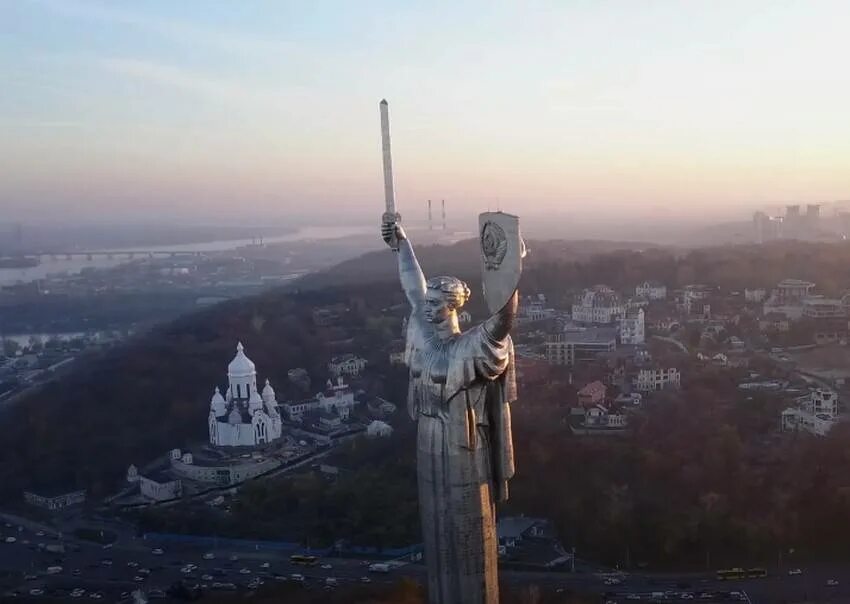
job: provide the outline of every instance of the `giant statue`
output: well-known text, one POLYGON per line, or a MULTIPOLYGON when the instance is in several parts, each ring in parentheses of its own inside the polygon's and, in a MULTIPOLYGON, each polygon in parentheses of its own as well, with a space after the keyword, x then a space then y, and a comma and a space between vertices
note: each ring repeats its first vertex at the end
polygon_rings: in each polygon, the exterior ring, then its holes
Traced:
POLYGON ((470 288, 458 278, 446 276, 425 278, 395 209, 389 155, 388 121, 385 100, 381 105, 387 209, 382 221, 382 238, 397 254, 401 284, 412 309, 408 320, 405 359, 410 371, 407 407, 418 426, 417 445, 417 469, 419 502, 430 604, 498 604, 497 545, 495 503, 508 497, 508 480, 513 476, 514 468, 509 406, 516 396, 513 348, 510 333, 517 309, 517 286, 524 250, 516 217, 500 213, 481 214, 480 221, 481 260, 485 289, 485 299, 492 314, 480 324, 464 332, 459 329, 458 312, 470 297, 470 288))

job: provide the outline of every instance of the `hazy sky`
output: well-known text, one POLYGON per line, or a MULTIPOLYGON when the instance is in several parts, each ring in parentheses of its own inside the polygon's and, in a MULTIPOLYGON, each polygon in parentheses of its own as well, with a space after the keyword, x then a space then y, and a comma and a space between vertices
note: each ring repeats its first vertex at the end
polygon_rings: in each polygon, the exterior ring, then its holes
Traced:
POLYGON ((565 214, 613 216, 710 214, 741 217, 761 203, 850 199, 850 3, 843 0, 694 1, 420 2, 373 2, 0 0, 0 216, 36 220, 43 217, 207 219, 356 214, 371 222, 382 212, 378 100, 390 100, 397 195, 402 214, 423 215, 426 198, 447 198, 451 211, 465 214, 496 206, 522 214, 554 209, 565 214))

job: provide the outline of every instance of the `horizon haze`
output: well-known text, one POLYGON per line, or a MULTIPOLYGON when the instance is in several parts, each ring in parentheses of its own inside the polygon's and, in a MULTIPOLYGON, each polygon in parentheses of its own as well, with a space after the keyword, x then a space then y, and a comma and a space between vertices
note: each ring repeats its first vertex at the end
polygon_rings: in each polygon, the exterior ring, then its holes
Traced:
POLYGON ((414 221, 424 221, 426 199, 445 200, 455 225, 472 224, 478 211, 500 208, 540 222, 552 217, 565 225, 608 225, 611 232, 705 224, 748 220, 753 210, 785 203, 830 202, 850 198, 850 80, 837 69, 838 57, 850 55, 850 41, 842 30, 850 9, 842 2, 659 2, 537 3, 523 8, 472 2, 440 11, 425 3, 316 4, 113 2, 89 0, 23 0, 0 7, 0 71, 6 93, 0 99, 0 203, 3 221, 178 224, 209 223, 305 225, 342 220, 367 223, 378 220, 383 207, 377 101, 389 99, 399 212, 414 221))

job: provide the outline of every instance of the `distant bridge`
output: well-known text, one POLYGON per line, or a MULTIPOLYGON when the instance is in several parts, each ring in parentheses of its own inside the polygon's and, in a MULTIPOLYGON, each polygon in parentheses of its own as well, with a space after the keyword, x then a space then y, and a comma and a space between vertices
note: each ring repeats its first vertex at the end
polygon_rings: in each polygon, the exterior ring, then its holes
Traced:
MULTIPOLYGON (((37 258, 39 262, 51 260, 58 260, 62 259, 69 260, 76 258, 84 258, 91 261, 95 258, 105 258, 112 259, 119 258, 132 259, 137 257, 144 258, 161 258, 183 256, 201 257, 207 254, 207 252, 197 251, 175 250, 99 250, 95 251, 61 251, 35 252, 27 253, 25 257, 32 258, 37 258)), ((8 257, 0 255, 0 261, 8 257)), ((9 255, 9 259, 14 258, 9 255)))

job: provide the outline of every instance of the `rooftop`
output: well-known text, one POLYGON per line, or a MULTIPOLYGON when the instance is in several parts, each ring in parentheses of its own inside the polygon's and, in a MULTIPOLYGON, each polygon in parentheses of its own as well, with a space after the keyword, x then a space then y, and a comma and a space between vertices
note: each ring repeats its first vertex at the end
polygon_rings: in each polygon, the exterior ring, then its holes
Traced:
POLYGON ((571 330, 563 332, 561 339, 563 341, 577 344, 588 343, 607 343, 616 339, 616 329, 612 328, 596 327, 598 328, 590 328, 579 330, 571 330))
POLYGON ((499 539, 508 538, 519 538, 532 527, 546 522, 544 519, 521 516, 516 516, 512 517, 505 517, 498 520, 497 527, 497 534, 499 539))

